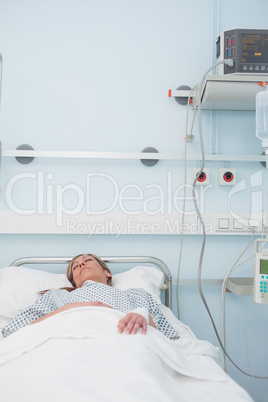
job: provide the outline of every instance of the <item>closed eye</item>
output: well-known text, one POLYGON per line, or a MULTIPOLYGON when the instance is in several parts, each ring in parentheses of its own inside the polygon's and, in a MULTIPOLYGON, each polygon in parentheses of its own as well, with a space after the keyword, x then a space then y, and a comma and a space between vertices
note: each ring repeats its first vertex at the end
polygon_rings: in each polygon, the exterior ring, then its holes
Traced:
MULTIPOLYGON (((93 260, 93 258, 88 258, 84 260, 83 263, 88 262, 93 260)), ((72 271, 73 271, 77 268, 79 264, 74 266, 73 265, 72 271)))

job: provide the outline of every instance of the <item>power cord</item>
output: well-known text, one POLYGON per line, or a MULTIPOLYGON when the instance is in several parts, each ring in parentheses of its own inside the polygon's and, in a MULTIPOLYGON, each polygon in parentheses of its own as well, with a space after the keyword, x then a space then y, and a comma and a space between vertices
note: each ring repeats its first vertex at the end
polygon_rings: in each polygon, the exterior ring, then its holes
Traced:
POLYGON ((186 197, 187 175, 187 139, 188 137, 192 138, 192 135, 195 118, 196 112, 196 108, 195 108, 191 126, 190 133, 188 133, 188 127, 189 109, 191 96, 193 92, 196 88, 196 86, 194 86, 191 90, 188 98, 187 107, 186 118, 185 137, 184 160, 184 192, 183 199, 182 218, 181 227, 180 246, 179 259, 177 273, 176 290, 177 312, 178 319, 180 320, 179 297, 179 289, 180 275, 181 263, 183 244, 184 233, 183 232, 185 213, 186 197))
POLYGON ((196 193, 196 184, 197 180, 203 171, 205 163, 205 153, 204 148, 202 128, 201 109, 201 105, 203 88, 204 82, 206 77, 209 72, 220 64, 225 64, 231 67, 233 65, 233 61, 230 59, 225 59, 218 62, 208 69, 201 79, 199 87, 198 115, 198 120, 199 134, 201 153, 201 167, 193 183, 193 199, 196 212, 198 217, 201 224, 203 236, 199 261, 198 270, 198 288, 201 299, 205 307, 210 318, 217 338, 221 348, 226 356, 230 361, 239 371, 248 376, 253 378, 264 379, 268 379, 268 376, 258 376, 250 374, 239 368, 231 358, 224 347, 218 332, 214 321, 207 303, 203 293, 201 281, 201 276, 203 260, 206 241, 206 234, 205 225, 197 204, 196 193))
MULTIPOLYGON (((236 269, 236 268, 243 263, 237 264, 240 259, 244 254, 251 244, 254 239, 254 236, 255 232, 253 229, 251 238, 249 242, 243 251, 236 260, 232 267, 228 273, 225 277, 223 281, 222 288, 222 341, 224 349, 226 349, 226 336, 225 315, 225 308, 226 294, 227 284, 230 276, 234 269, 236 269)), ((226 372, 226 357, 224 354, 224 366, 226 372)))
MULTIPOLYGON (((238 264, 238 262, 243 255, 246 251, 252 242, 254 238, 254 233, 255 231, 252 227, 252 236, 249 243, 248 244, 244 250, 237 259, 223 281, 222 288, 222 340, 224 348, 226 349, 226 335, 225 320, 226 316, 225 311, 226 293, 227 285, 229 278, 232 272, 251 258, 255 255, 255 252, 251 254, 245 259, 238 264)), ((224 360, 225 372, 226 370, 226 357, 224 354, 224 360)), ((260 248, 260 250, 265 246, 265 242, 260 248)), ((266 234, 266 241, 268 241, 268 234, 266 234)))

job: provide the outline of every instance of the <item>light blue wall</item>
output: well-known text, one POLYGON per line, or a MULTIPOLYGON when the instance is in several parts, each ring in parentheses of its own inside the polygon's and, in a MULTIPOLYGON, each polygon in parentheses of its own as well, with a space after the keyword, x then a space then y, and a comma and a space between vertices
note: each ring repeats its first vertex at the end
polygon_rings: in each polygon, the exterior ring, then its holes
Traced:
MULTIPOLYGON (((4 150, 13 149, 23 143, 31 144, 36 150, 59 150, 137 152, 148 146, 156 147, 159 152, 184 154, 184 144, 186 109, 167 96, 168 88, 175 89, 180 85, 194 86, 215 60, 215 42, 218 34, 223 30, 234 28, 267 28, 267 0, 246 1, 242 0, 200 1, 162 0, 0 0, 0 51, 4 61, 0 117, 0 138, 4 150)), ((74 255, 81 252, 93 252, 100 255, 151 255, 162 259, 170 268, 176 280, 181 236, 174 235, 57 235, 0 234, 1 266, 9 265, 16 258, 33 255, 74 255)), ((1 179, 0 210, 8 209, 5 191, 7 185, 15 174, 41 172, 46 179, 51 172, 54 179, 45 182, 53 186, 75 184, 84 189, 86 173, 111 175, 121 189, 126 185, 139 186, 147 199, 155 194, 147 185, 159 185, 165 192, 164 212, 167 212, 167 177, 171 174, 173 191, 184 183, 183 161, 161 161, 152 168, 144 167, 139 161, 73 160, 35 159, 30 165, 22 165, 11 158, 2 158, 1 179)), ((232 358, 242 369, 260 375, 268 375, 267 365, 268 351, 264 350, 268 325, 266 306, 253 305, 252 297, 227 294, 227 347, 232 358)), ((218 112, 218 153, 260 155, 262 146, 255 137, 255 112, 234 112, 218 112)), ((249 241, 249 236, 219 236, 208 236, 203 267, 203 278, 222 280, 249 241)), ((217 340, 196 288, 183 288, 180 292, 180 307, 182 321, 189 325, 199 338, 211 340, 217 346, 217 340)), ((252 174, 261 172, 263 184, 256 189, 263 191, 263 208, 268 209, 266 196, 267 172, 257 163, 232 163, 227 166, 237 167, 237 180, 246 182, 246 189, 233 198, 233 208, 238 212, 250 210, 252 195, 249 178, 252 174)), ((226 165, 222 162, 207 162, 212 186, 205 195, 205 212, 226 212, 229 188, 217 187, 217 169, 226 165)), ((184 236, 181 272, 181 278, 196 279, 201 241, 201 236, 184 236)), ((248 378, 228 364, 228 369, 233 378, 248 390, 256 401, 265 401, 267 381, 248 378)), ((33 208, 37 201, 36 182, 24 180, 16 188, 12 197, 21 208, 33 208)), ((221 288, 207 286, 204 291, 217 326, 221 330, 221 288)), ((211 124, 216 114, 206 110, 203 114, 203 127, 206 152, 214 152, 216 138, 211 124)), ((92 201, 94 208, 105 208, 112 199, 110 184, 103 183, 94 189, 92 201)), ((253 262, 252 258, 239 268, 238 276, 253 276, 253 262)), ((188 153, 199 153, 198 130, 194 126, 195 141, 188 145, 188 153)), ((66 207, 72 208, 76 204, 75 193, 65 198, 66 207)), ((126 203, 130 211, 139 209, 143 205, 139 201, 126 203)), ((190 168, 199 167, 199 162, 188 162, 188 181, 191 182, 190 168)), ((159 202, 150 202, 152 212, 159 208, 159 202)), ((172 214, 177 213, 173 204, 172 214)), ((186 208, 192 209, 190 201, 186 208)), ((253 251, 253 245, 247 254, 253 251)), ((174 293, 174 311, 176 306, 174 293)))

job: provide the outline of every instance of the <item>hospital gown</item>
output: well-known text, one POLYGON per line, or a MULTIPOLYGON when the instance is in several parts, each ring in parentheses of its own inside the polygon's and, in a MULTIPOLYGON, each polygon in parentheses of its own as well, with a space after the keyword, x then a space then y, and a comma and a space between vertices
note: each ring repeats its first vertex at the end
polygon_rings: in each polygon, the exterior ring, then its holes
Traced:
POLYGON ((20 313, 2 329, 2 336, 6 337, 21 328, 69 303, 76 302, 90 302, 99 301, 110 306, 114 309, 126 313, 130 312, 137 308, 146 308, 152 316, 153 321, 159 331, 170 339, 179 339, 179 334, 171 325, 160 310, 157 303, 150 294, 143 289, 139 288, 128 289, 123 291, 101 283, 88 280, 81 287, 70 292, 62 289, 53 289, 48 291, 43 295, 33 304, 20 313))

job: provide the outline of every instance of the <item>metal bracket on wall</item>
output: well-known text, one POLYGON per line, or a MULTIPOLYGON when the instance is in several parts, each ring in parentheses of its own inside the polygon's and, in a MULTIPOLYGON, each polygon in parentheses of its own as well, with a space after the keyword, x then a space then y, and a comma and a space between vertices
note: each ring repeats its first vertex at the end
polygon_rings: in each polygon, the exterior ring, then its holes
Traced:
MULTIPOLYGON (((141 162, 146 166, 152 166, 158 163, 159 161, 159 159, 141 159, 141 162)), ((147 147, 145 148, 140 152, 145 153, 158 153, 158 152, 155 148, 151 147, 147 147)))
MULTIPOLYGON (((23 164, 27 164, 33 161, 34 157, 29 157, 17 156, 15 157, 17 161, 23 164)), ((34 150, 34 148, 27 144, 21 144, 15 149, 18 150, 34 150)))
MULTIPOLYGON (((182 105, 187 105, 189 96, 190 96, 191 90, 192 89, 188 86, 186 85, 182 85, 180 86, 174 90, 169 89, 168 92, 168 96, 170 97, 174 97, 177 103, 181 104, 182 105)), ((190 102, 192 105, 192 98, 191 96, 190 102)))

